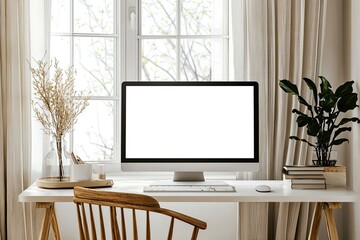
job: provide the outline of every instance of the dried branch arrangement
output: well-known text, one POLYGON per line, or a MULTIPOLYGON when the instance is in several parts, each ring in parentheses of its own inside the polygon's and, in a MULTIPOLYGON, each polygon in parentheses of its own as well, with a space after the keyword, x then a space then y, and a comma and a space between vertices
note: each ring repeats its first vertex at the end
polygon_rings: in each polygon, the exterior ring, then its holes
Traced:
POLYGON ((73 67, 70 67, 65 70, 59 67, 59 61, 55 59, 49 63, 42 60, 35 61, 37 66, 38 67, 30 67, 33 80, 32 83, 34 90, 35 99, 32 104, 37 120, 42 124, 44 132, 52 136, 56 139, 56 143, 59 160, 59 168, 60 180, 62 180, 64 170, 63 170, 61 153, 62 151, 62 145, 61 147, 62 138, 65 134, 71 132, 77 120, 78 115, 83 112, 85 108, 89 105, 88 101, 89 97, 82 97, 84 92, 77 93, 74 88, 74 71, 73 67), (52 79, 50 76, 50 71, 53 66, 54 72, 52 79))
POLYGON ((79 114, 88 106, 88 97, 81 97, 82 93, 78 94, 74 89, 74 71, 72 66, 65 70, 65 71, 59 67, 59 61, 54 58, 54 64, 52 60, 50 64, 42 60, 36 61, 37 67, 35 68, 31 67, 31 71, 33 79, 34 94, 37 101, 33 101, 32 104, 37 119, 42 125, 46 134, 53 135, 58 140, 66 133, 71 132, 79 114), (50 71, 51 67, 54 67, 54 74, 52 78, 50 78, 50 71), (78 95, 77 99, 74 98, 78 95))

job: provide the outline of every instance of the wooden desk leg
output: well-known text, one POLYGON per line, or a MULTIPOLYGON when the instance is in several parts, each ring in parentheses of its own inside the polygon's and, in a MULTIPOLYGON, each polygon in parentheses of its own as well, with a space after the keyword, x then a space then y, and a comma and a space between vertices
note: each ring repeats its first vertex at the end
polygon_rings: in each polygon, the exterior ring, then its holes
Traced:
POLYGON ((45 214, 43 220, 42 227, 39 239, 42 240, 46 240, 49 238, 49 234, 50 226, 52 227, 52 230, 54 237, 55 240, 59 240, 61 239, 55 210, 54 205, 54 203, 50 203, 46 202, 47 203, 41 203, 37 202, 36 204, 36 208, 45 208, 45 214))
POLYGON ((309 235, 308 240, 317 240, 319 232, 320 223, 322 214, 322 203, 318 202, 317 202, 315 207, 314 212, 310 229, 310 231, 309 235))
POLYGON ((341 208, 341 203, 321 203, 317 202, 315 207, 314 214, 312 220, 310 231, 309 235, 308 240, 317 240, 318 238, 320 223, 322 214, 322 210, 324 211, 325 215, 325 219, 327 230, 329 240, 339 240, 334 216, 333 209, 336 208, 341 208))
POLYGON ((333 209, 336 208, 341 208, 341 203, 323 203, 322 206, 325 214, 325 218, 328 236, 329 240, 337 240, 339 239, 338 236, 333 209))

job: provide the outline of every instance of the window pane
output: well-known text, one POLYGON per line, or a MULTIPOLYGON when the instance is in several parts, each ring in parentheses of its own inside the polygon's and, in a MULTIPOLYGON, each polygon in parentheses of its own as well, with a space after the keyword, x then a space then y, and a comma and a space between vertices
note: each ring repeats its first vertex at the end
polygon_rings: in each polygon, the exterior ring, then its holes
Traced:
POLYGON ((93 100, 83 113, 79 115, 78 121, 75 125, 74 138, 74 152, 80 156, 83 160, 92 161, 113 160, 114 150, 114 108, 115 106, 113 101, 99 101, 93 100))
POLYGON ((143 35, 172 35, 176 34, 176 0, 141 0, 141 8, 142 20, 141 27, 143 35))
POLYGON ((223 78, 223 65, 224 67, 223 58, 223 48, 224 48, 222 39, 185 39, 181 41, 181 80, 195 80, 199 81, 220 80, 223 78))
POLYGON ((182 0, 181 17, 181 34, 188 35, 200 35, 223 34, 223 0, 182 0))
POLYGON ((114 4, 113 0, 74 0, 74 31, 80 33, 103 33, 112 34, 114 29, 114 4))
POLYGON ((60 36, 52 36, 51 38, 51 42, 50 55, 51 59, 55 58, 59 60, 59 66, 64 69, 68 68, 71 64, 70 59, 70 37, 60 36))
POLYGON ((91 37, 78 37, 74 39, 75 43, 74 48, 74 65, 77 72, 75 86, 78 91, 86 89, 90 91, 92 96, 110 96, 114 94, 114 49, 115 43, 113 38, 91 37))
POLYGON ((158 39, 154 40, 142 40, 142 73, 141 80, 176 80, 176 45, 174 40, 168 39, 158 39))
POLYGON ((51 1, 51 31, 54 32, 64 32, 68 33, 70 30, 70 0, 59 0, 55 1, 51 1))

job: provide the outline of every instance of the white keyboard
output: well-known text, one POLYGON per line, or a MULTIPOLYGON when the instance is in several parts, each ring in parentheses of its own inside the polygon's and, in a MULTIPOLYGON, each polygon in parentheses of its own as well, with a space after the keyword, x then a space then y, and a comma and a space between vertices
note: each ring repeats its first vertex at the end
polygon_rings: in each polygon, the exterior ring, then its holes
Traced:
POLYGON ((144 192, 236 192, 235 187, 228 185, 219 186, 205 185, 152 185, 150 186, 145 186, 144 188, 144 192))

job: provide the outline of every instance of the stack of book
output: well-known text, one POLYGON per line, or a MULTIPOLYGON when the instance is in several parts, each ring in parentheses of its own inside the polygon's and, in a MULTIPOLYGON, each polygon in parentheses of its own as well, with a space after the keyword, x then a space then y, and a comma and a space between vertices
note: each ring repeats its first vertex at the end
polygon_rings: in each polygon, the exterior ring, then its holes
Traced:
POLYGON ((312 166, 302 165, 285 165, 283 168, 284 184, 292 189, 326 189, 326 180, 324 176, 324 167, 315 166, 311 165, 312 166))

